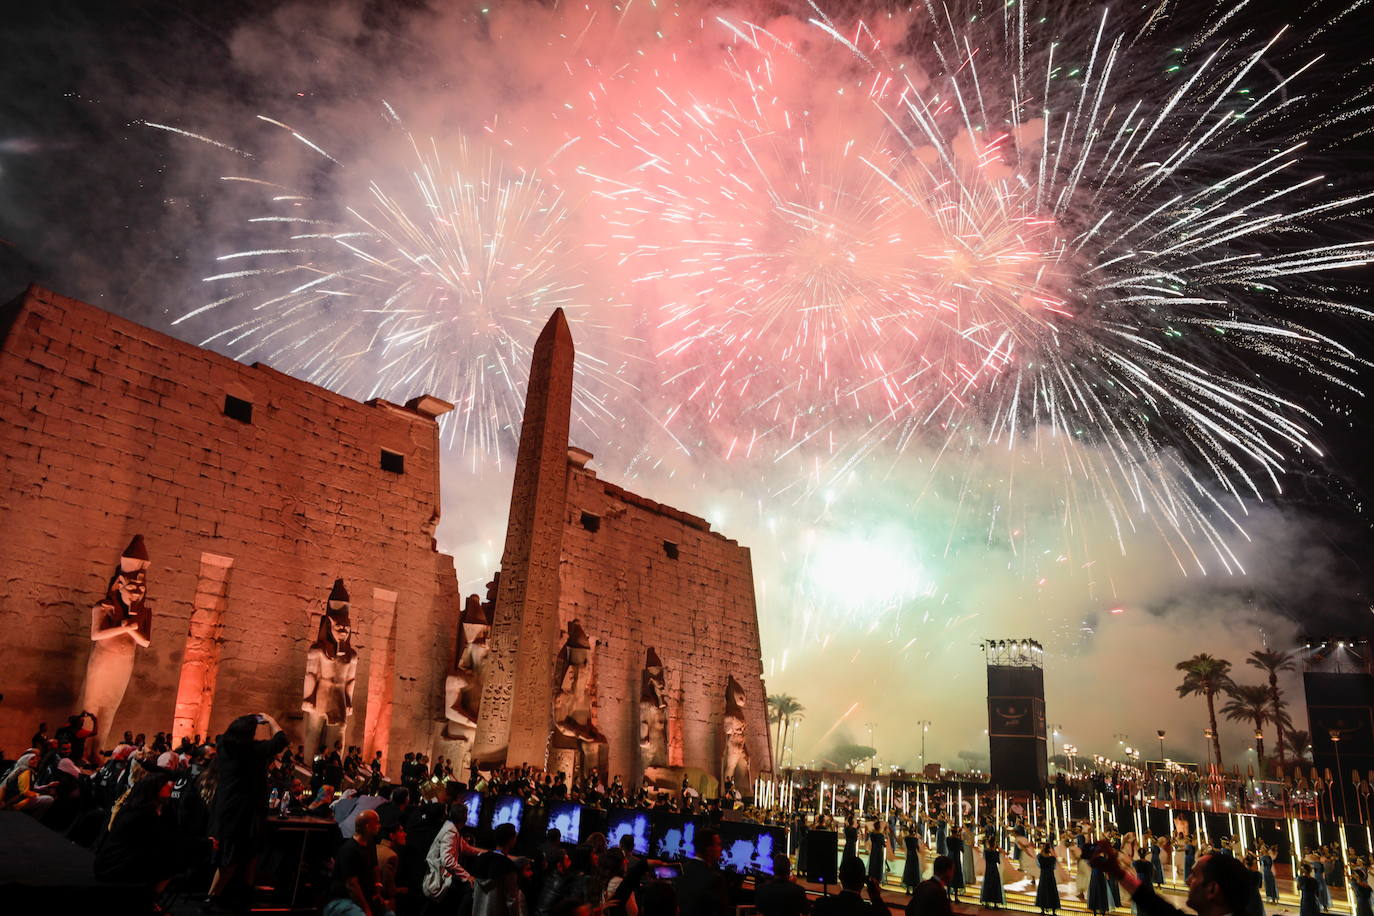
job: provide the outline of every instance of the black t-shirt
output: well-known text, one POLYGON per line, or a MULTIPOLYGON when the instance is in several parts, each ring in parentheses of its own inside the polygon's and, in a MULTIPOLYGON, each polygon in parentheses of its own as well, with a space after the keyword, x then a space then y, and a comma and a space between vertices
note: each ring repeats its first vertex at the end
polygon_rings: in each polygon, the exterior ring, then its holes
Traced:
POLYGON ((58 729, 53 737, 60 744, 65 741, 70 742, 71 746, 71 759, 76 760, 83 760, 86 738, 77 736, 80 726, 65 725, 58 729))
POLYGON ((377 881, 377 863, 375 849, 370 846, 364 846, 351 837, 343 843, 335 857, 335 861, 328 892, 328 899, 352 899, 347 885, 350 878, 356 878, 364 896, 369 898, 373 895, 377 881))

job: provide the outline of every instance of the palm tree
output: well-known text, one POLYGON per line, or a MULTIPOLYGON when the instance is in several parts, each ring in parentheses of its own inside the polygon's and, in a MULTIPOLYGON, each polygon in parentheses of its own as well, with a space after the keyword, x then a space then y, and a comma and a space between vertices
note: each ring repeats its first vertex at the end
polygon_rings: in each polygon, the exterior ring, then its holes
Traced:
POLYGON ((1176 669, 1185 672, 1184 680, 1177 688, 1180 698, 1192 695, 1203 695, 1207 704, 1211 737, 1217 766, 1221 767, 1222 761, 1214 699, 1216 695, 1233 684, 1229 674, 1231 662, 1203 653, 1176 664, 1176 669))
POLYGON ((786 736, 790 730, 793 718, 804 711, 805 707, 792 696, 783 694, 777 697, 777 709, 782 720, 783 728, 781 733, 782 737, 777 749, 777 768, 781 770, 783 755, 783 748, 786 743, 786 736))
POLYGON ((1307 749, 1310 744, 1310 736, 1308 731, 1289 730, 1289 737, 1293 750, 1293 756, 1298 763, 1310 763, 1311 761, 1307 754, 1307 749))
POLYGON ((768 723, 776 723, 776 737, 774 743, 775 750, 780 744, 783 718, 780 708, 785 699, 791 699, 786 695, 769 695, 766 699, 768 723))
POLYGON ((1268 685, 1233 685, 1225 690, 1231 699, 1221 709, 1222 714, 1230 721, 1251 721, 1254 725, 1256 740, 1256 752, 1261 772, 1263 772, 1264 754, 1262 729, 1271 719, 1271 693, 1268 685))
POLYGON ((1287 732, 1291 732, 1291 724, 1283 705, 1281 692, 1278 685, 1278 673, 1295 670, 1295 663, 1290 653, 1266 650, 1255 650, 1245 659, 1248 665, 1261 669, 1267 673, 1272 709, 1269 719, 1276 724, 1277 738, 1276 755, 1281 762, 1286 758, 1285 736, 1287 732))

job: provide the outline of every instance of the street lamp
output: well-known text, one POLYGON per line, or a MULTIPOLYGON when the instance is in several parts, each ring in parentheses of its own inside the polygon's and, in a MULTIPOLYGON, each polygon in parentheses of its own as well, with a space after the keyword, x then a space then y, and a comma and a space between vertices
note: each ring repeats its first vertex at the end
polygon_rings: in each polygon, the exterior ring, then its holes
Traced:
POLYGON ((1058 724, 1050 724, 1050 735, 1051 751, 1050 758, 1052 762, 1056 753, 1055 742, 1055 737, 1059 734, 1059 730, 1063 726, 1058 724))
POLYGON ((1165 759, 1164 748, 1164 740, 1166 733, 1164 729, 1158 729, 1157 733, 1160 749, 1160 758, 1161 762, 1165 759))
POLYGON ((929 720, 918 720, 917 725, 921 726, 921 746, 920 759, 923 771, 926 763, 925 758, 925 750, 926 734, 933 723, 929 720))
POLYGON ((1340 732, 1336 730, 1329 730, 1329 736, 1332 742, 1335 753, 1337 766, 1335 775, 1337 783, 1339 784, 1342 804, 1342 815, 1345 816, 1346 806, 1346 796, 1344 786, 1344 780, 1342 776, 1342 770, 1339 752, 1339 744, 1341 740, 1340 732))

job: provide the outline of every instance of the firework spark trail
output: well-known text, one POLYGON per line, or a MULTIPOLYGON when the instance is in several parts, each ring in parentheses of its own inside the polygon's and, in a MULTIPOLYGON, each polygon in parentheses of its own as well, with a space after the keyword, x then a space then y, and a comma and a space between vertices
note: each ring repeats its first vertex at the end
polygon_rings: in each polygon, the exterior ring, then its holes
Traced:
MULTIPOLYGON (((773 490, 813 498, 874 463, 902 469, 904 452, 938 456, 925 472, 992 536, 1023 456, 1061 481, 1064 539, 1085 538, 1083 514, 1107 521, 1121 547, 1136 528, 1165 532, 1185 568, 1241 568, 1228 540, 1244 521, 1244 499, 1274 492, 1295 453, 1319 454, 1319 415, 1272 384, 1275 367, 1349 388, 1358 357, 1320 327, 1324 313, 1364 321, 1332 275, 1374 261, 1368 240, 1322 240, 1324 226, 1349 227, 1372 197, 1361 189, 1330 194, 1310 159, 1317 123, 1367 130, 1368 103, 1313 110, 1299 90, 1317 73, 1315 55, 1289 60, 1302 36, 1281 32, 1255 46, 1200 36, 1178 52, 1157 49, 1162 17, 1103 11, 1064 19, 1049 2, 987 5, 970 0, 860 18, 816 3, 766 22, 669 8, 581 6, 550 9, 541 52, 559 63, 547 110, 509 109, 502 98, 468 98, 487 138, 508 157, 448 152, 456 143, 417 144, 388 105, 388 120, 408 141, 358 197, 332 208, 269 174, 230 177, 268 195, 252 246, 223 256, 215 301, 183 316, 229 315, 213 338, 343 390, 373 394, 421 384, 461 405, 446 429, 480 455, 516 428, 529 340, 555 304, 638 344, 642 322, 646 360, 617 396, 609 380, 627 360, 580 336, 580 354, 601 361, 579 379, 579 413, 622 421, 643 411, 685 452, 767 465, 788 477, 773 490), (991 466, 1005 484, 993 502, 972 481, 991 466)), ((334 170, 350 156, 279 120, 262 117, 334 170)), ((1239 4, 1213 18, 1245 16, 1239 4)))
MULTIPOLYGON (((863 417, 862 393, 883 392, 887 406, 848 447, 864 458, 886 441, 928 438, 918 428, 975 423, 1012 448, 1022 430, 1049 427, 1068 481, 1085 479, 1119 525, 1158 511, 1196 570, 1207 568, 1191 538, 1207 543, 1228 570, 1241 566, 1212 519, 1241 520, 1212 494, 1216 487, 1238 498, 1276 492, 1294 449, 1318 455, 1317 415, 1253 378, 1276 360, 1346 387, 1359 361, 1349 349, 1298 320, 1321 311, 1298 283, 1303 276, 1370 264, 1369 242, 1303 244, 1323 222, 1355 217, 1371 193, 1312 198, 1322 176, 1285 177, 1300 161, 1298 144, 1249 164, 1254 130, 1274 113, 1269 107, 1310 62, 1253 97, 1244 86, 1283 35, 1243 55, 1224 45, 1205 56, 1161 102, 1117 97, 1113 78, 1132 39, 1108 33, 1107 13, 1094 24, 1081 77, 1064 81, 1053 43, 1026 35, 1026 16, 1009 20, 1016 34, 969 36, 956 18, 927 7, 931 22, 946 26, 932 47, 943 68, 921 88, 875 48, 858 48, 818 8, 820 30, 882 76, 868 85, 901 86, 899 94, 870 93, 868 99, 896 129, 860 160, 889 187, 884 197, 843 171, 855 138, 837 156, 770 82, 779 62, 741 63, 743 48, 728 58, 748 104, 680 100, 635 142, 655 161, 674 165, 664 187, 642 186, 643 209, 662 208, 664 223, 692 223, 697 233, 645 251, 691 266, 651 278, 695 282, 685 297, 664 296, 660 328, 689 330, 659 349, 660 358, 690 361, 673 375, 713 422, 732 398, 746 405, 734 418, 784 436, 783 457, 839 419, 863 417), (926 217, 946 242, 938 271, 911 269, 923 252, 881 267, 867 288, 854 282, 855 242, 835 214, 854 206, 857 226, 885 225, 871 211, 902 207, 926 217), (778 423, 786 391, 789 413, 813 415, 813 429, 778 423), (839 262, 844 282, 818 282, 817 259, 839 262), (1020 98, 1036 71, 1044 74, 1043 99, 1020 98), (797 232, 770 247, 768 220, 797 232), (665 134, 691 154, 685 157, 654 146, 665 134), (799 237, 816 246, 795 264, 777 263, 796 254, 799 237), (989 252, 966 277, 960 254, 989 252), (893 336, 920 343, 893 359, 893 336), (995 273, 1010 264, 1031 264, 1033 271, 995 273), (772 405, 773 415, 750 419, 750 411, 772 405), (681 114, 713 110, 714 120, 681 114), (1003 234, 1018 245, 998 250, 1003 234)), ((753 25, 730 25, 758 53, 776 47, 753 25)), ((820 486, 833 486, 856 467, 852 456, 838 455, 820 486)), ((1344 313, 1370 317, 1355 305, 1340 305, 1344 313)))
MULTIPOLYGON (((536 176, 506 169, 493 155, 472 149, 466 140, 421 146, 388 104, 386 109, 412 156, 401 182, 389 174, 368 183, 366 197, 335 211, 320 206, 252 217, 247 222, 283 226, 277 243, 224 254, 218 260, 257 265, 209 275, 204 282, 220 284, 251 280, 255 284, 188 311, 176 323, 249 301, 252 308, 203 342, 228 344, 238 358, 258 358, 329 388, 368 397, 424 388, 456 403, 456 417, 445 420, 445 439, 471 451, 473 461, 502 458, 502 443, 511 443, 518 432, 531 347, 550 310, 562 306, 579 328, 596 326, 584 304, 576 256, 563 235, 568 212, 562 194, 536 176)), ((607 364, 594 359, 580 361, 575 394, 581 421, 608 415, 598 377, 608 375, 607 364)), ((289 193, 270 195, 267 206, 309 207, 313 199, 277 181, 248 176, 227 176, 222 179, 289 193)), ((340 165, 322 146, 283 122, 261 116, 331 164, 340 165)))

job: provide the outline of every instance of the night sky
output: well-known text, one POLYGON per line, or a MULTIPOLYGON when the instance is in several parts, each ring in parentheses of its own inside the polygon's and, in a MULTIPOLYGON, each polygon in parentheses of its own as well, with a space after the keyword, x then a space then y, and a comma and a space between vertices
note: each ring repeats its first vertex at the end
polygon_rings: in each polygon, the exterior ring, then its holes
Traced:
MULTIPOLYGON (((248 196, 216 180, 232 167, 248 173, 279 155, 320 198, 337 195, 346 182, 305 169, 301 147, 264 134, 260 113, 299 128, 345 163, 386 163, 389 151, 376 146, 381 98, 394 105, 417 132, 433 135, 490 122, 491 99, 503 96, 516 116, 534 108, 560 76, 541 69, 539 44, 506 60, 478 60, 488 24, 481 4, 275 2, 147 3, 47 2, 9 11, 0 40, 0 296, 10 298, 31 281, 197 343, 216 332, 217 313, 173 326, 172 322, 211 299, 202 278, 227 269, 215 258, 256 242, 244 225, 248 196), (141 124, 173 125, 255 153, 252 160, 141 124)), ((900 715, 876 697, 896 678, 947 676, 927 652, 913 658, 906 636, 947 617, 940 637, 965 646, 982 637, 1076 633, 1082 620, 1109 627, 1109 608, 1125 605, 1141 630, 1063 654, 1084 664, 1049 693, 1073 696, 1073 683, 1120 664, 1107 648, 1175 632, 1159 659, 1179 659, 1200 649, 1172 624, 1200 618, 1218 652, 1240 638, 1227 618, 1254 612, 1266 632, 1365 633, 1374 621, 1369 444, 1374 438, 1367 397, 1279 364, 1270 367, 1265 382, 1316 414, 1322 456, 1291 451, 1281 496, 1267 483, 1250 554, 1252 574, 1151 579, 1152 545, 1133 546, 1114 562, 1110 589, 1083 573, 1057 590, 1033 564, 1008 559, 1006 581, 974 588, 977 536, 959 532, 962 547, 928 592, 914 584, 880 614, 857 607, 853 581, 839 587, 840 597, 803 584, 798 545, 774 533, 793 521, 816 532, 817 544, 848 542, 844 514, 881 533, 901 529, 901 515, 884 505, 923 488, 908 480, 799 509, 769 466, 679 457, 664 463, 601 441, 592 445, 606 477, 706 517, 753 549, 759 573, 768 686, 793 692, 813 708, 812 740, 835 720, 835 737, 866 719, 900 715), (877 653, 876 674, 837 676, 838 695, 868 707, 843 718, 849 703, 808 693, 807 667, 837 658, 862 663, 864 651, 877 653), (891 626, 884 650, 874 643, 891 626)), ((513 437, 484 452, 454 448, 447 474, 441 548, 456 554, 463 590, 476 592, 499 558, 513 437)), ((1284 61, 1324 54, 1300 91, 1372 101, 1368 45, 1374 13, 1364 9, 1285 51, 1284 61)), ((1326 173, 1333 196, 1374 188, 1374 115, 1325 125, 1309 102, 1291 114, 1313 151, 1302 168, 1326 173)), ((1286 4, 1260 3, 1236 16, 1189 61, 1227 37, 1255 47, 1286 23, 1286 4)), ((1367 361, 1374 357, 1374 322, 1326 314, 1313 325, 1367 361)), ((1154 44, 1184 45, 1218 17, 1217 9, 1200 5, 1165 17, 1154 44)), ((1171 698, 1174 672, 1137 662, 1141 708, 1167 701, 1192 714, 1171 698)), ((1330 230, 1332 243, 1374 238, 1374 213, 1368 205, 1330 230)), ((1337 298, 1370 307, 1367 268, 1331 276, 1337 298)), ((790 5, 722 4, 710 12, 767 21, 794 9, 790 5)), ((641 427, 628 414, 583 435, 640 439, 641 427)), ((980 657, 967 653, 960 692, 980 695, 980 657)), ((1342 7, 1320 4, 1293 29, 1304 36, 1342 7)), ((502 7, 526 10, 528 33, 538 35, 549 7, 502 7)), ((1054 3, 1063 16, 1100 16, 1095 4, 1054 3)), ((1374 373, 1367 365, 1351 385, 1371 391, 1374 373)), ((900 469, 905 456, 883 453, 873 463, 900 469)), ((898 532, 887 543, 925 545, 898 532)), ((946 751, 974 742, 959 732, 946 751)), ((211 346, 240 356, 224 337, 211 346)), ((942 569, 933 552, 920 566, 942 569)), ((1235 660, 1255 645, 1234 645, 1235 660)), ((395 391, 394 401, 420 392, 395 391)))

